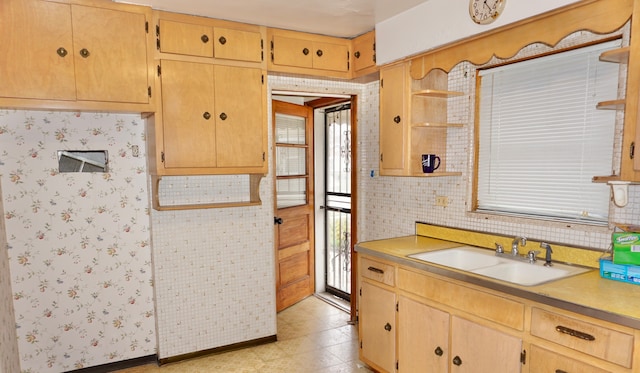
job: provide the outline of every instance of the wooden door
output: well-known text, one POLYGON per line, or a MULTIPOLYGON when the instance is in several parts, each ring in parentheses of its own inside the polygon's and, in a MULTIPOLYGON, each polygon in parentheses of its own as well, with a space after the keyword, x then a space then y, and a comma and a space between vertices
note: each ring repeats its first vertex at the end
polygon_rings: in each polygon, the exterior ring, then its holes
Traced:
POLYGON ((315 252, 314 244, 313 131, 313 112, 311 108, 273 100, 273 113, 276 173, 275 202, 276 290, 278 312, 313 294, 315 290, 314 256, 315 252))
POLYGON ((359 314, 360 330, 361 352, 361 357, 367 362, 374 364, 374 368, 387 372, 395 372, 396 328, 395 320, 396 306, 395 293, 364 281, 361 285, 361 292, 359 314))
POLYGON ((72 5, 73 47, 76 76, 77 100, 137 103, 149 103, 146 28, 146 19, 145 14, 84 6, 72 5))
POLYGON ((165 168, 204 167, 216 167, 216 137, 214 112, 214 65, 206 64, 164 60, 161 63, 161 76, 163 111, 163 129, 165 164, 165 168))
POLYGON ((311 52, 313 56, 313 68, 316 69, 347 72, 349 68, 349 63, 348 48, 346 44, 338 44, 318 42, 313 42, 313 49, 311 52))
POLYGON ((398 311, 398 350, 399 372, 422 372, 443 373, 448 372, 449 359, 449 314, 445 312, 428 306, 404 296, 400 296, 398 311))
POLYGON ((262 62, 262 35, 256 31, 245 31, 218 27, 214 27, 214 57, 223 59, 238 60, 252 62, 262 62))
POLYGON ((0 3, 0 54, 3 60, 0 64, 0 97, 63 100, 75 100, 75 84, 71 16, 70 5, 43 1, 3 0, 0 3))
POLYGON ((516 373, 521 371, 520 355, 522 350, 522 340, 517 338, 453 315, 451 322, 451 350, 449 354, 451 373, 516 373))
POLYGON ((380 75, 380 175, 398 175, 403 173, 407 166, 406 154, 407 150, 407 137, 408 115, 405 104, 407 99, 406 94, 406 73, 404 64, 400 64, 388 68, 382 69, 380 75))
POLYGON ((217 65, 214 72, 215 100, 215 114, 217 163, 217 167, 247 167, 258 168, 266 165, 265 132, 263 109, 264 85, 262 81, 262 70, 254 68, 245 68, 217 65))

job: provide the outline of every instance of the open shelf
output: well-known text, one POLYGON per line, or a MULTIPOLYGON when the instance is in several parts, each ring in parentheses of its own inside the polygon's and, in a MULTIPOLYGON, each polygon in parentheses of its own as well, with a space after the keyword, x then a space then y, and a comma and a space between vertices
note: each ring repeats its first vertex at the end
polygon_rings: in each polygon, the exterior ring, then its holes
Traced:
POLYGON ((449 123, 429 122, 421 122, 419 123, 413 123, 412 126, 414 128, 418 128, 425 127, 423 128, 434 127, 462 127, 466 124, 460 123, 449 123))
POLYGON ((599 60, 605 62, 610 62, 624 64, 628 63, 630 47, 623 47, 617 49, 606 51, 600 55, 599 60))
POLYGON ((421 96, 425 97, 448 98, 453 97, 460 96, 464 95, 464 92, 451 91, 434 89, 423 89, 421 90, 413 91, 412 94, 419 97, 421 96))
POLYGON ((603 101, 598 103, 597 105, 597 109, 604 110, 624 110, 625 108, 625 99, 616 99, 618 100, 603 101))
POLYGON ((433 173, 415 173, 411 174, 411 176, 418 177, 432 177, 453 176, 462 176, 462 172, 439 172, 437 171, 433 173))

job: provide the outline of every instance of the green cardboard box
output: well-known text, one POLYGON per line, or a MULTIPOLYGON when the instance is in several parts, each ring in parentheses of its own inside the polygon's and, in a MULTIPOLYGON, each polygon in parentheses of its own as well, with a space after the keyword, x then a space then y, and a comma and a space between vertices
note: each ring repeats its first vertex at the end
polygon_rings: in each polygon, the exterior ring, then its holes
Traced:
POLYGON ((640 265, 640 233, 636 232, 632 233, 628 232, 618 232, 612 234, 613 256, 613 264, 636 265, 640 265))

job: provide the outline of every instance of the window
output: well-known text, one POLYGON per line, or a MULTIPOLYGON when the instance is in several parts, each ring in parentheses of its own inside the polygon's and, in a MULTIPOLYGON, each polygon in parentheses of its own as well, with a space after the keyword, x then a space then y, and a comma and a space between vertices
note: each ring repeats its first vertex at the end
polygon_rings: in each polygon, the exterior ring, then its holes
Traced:
POLYGON ((602 51, 621 47, 620 39, 479 71, 479 118, 476 129, 479 135, 478 156, 477 211, 596 223, 607 223, 610 195, 607 184, 592 183, 592 177, 598 175, 610 175, 612 171, 614 133, 616 110, 596 110, 598 102, 616 99, 618 90, 619 64, 598 61, 602 51))

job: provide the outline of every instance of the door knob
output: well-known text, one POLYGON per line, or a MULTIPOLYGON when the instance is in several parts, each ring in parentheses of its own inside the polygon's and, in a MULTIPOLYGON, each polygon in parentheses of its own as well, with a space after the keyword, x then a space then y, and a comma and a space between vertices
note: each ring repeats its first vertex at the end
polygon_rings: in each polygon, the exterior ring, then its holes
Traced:
POLYGON ((455 356, 453 360, 452 361, 454 365, 459 366, 462 364, 462 361, 460 357, 459 356, 455 356))
POLYGON ((401 117, 399 116, 397 116, 393 118, 393 121, 396 123, 400 123, 401 119, 401 117))
POLYGON ((384 328, 386 331, 391 331, 392 327, 389 323, 386 323, 386 326, 385 324, 384 328))

